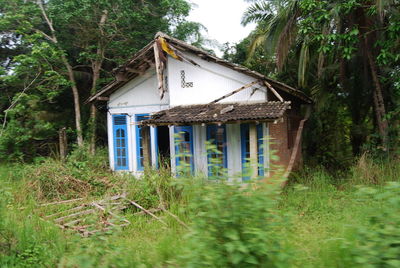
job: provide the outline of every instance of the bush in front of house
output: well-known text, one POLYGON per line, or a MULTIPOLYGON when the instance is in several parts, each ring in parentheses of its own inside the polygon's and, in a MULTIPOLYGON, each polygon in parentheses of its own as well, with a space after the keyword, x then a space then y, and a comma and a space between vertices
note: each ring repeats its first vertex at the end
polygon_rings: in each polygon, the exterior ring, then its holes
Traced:
POLYGON ((283 241, 287 241, 278 230, 287 224, 286 219, 276 211, 279 197, 278 185, 255 184, 244 187, 238 184, 230 184, 223 182, 216 182, 203 185, 200 192, 193 199, 190 204, 195 215, 193 215, 191 229, 187 236, 188 244, 181 259, 184 267, 289 267, 291 252, 283 241))

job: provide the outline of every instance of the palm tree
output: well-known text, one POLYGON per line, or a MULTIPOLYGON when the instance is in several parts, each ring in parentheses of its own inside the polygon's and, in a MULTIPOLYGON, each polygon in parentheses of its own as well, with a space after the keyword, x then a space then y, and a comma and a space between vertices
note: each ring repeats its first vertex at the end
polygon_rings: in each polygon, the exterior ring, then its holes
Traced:
MULTIPOLYGON (((267 53, 274 53, 277 67, 280 71, 287 63, 287 57, 291 51, 297 51, 298 65, 298 83, 300 87, 306 87, 309 78, 321 77, 325 71, 336 67, 339 78, 340 85, 349 96, 356 96, 360 89, 360 84, 354 84, 354 80, 361 79, 364 85, 373 85, 370 95, 371 101, 375 115, 375 122, 384 146, 387 144, 388 126, 384 95, 385 88, 383 87, 379 77, 381 71, 376 62, 378 51, 375 46, 381 32, 377 29, 386 29, 388 18, 395 8, 395 0, 359 1, 345 10, 341 1, 315 1, 316 4, 323 2, 323 13, 320 8, 308 9, 301 5, 303 1, 297 0, 274 0, 270 1, 254 1, 244 14, 242 22, 246 24, 250 22, 258 22, 256 34, 250 47, 250 58, 256 47, 262 45, 267 53), (310 74, 312 64, 317 66, 315 74, 310 74), (370 14, 375 6, 377 14, 370 14)), ((349 103, 349 110, 359 110, 363 103, 349 103)), ((352 112, 352 119, 357 123, 363 120, 358 112, 352 112)))

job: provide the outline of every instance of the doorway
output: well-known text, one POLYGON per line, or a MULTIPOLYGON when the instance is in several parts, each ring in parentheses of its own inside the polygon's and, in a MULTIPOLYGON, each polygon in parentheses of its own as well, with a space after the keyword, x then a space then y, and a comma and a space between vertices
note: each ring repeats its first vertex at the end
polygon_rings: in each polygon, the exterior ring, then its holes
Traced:
POLYGON ((159 126, 156 128, 156 132, 157 156, 157 167, 160 167, 169 168, 170 164, 170 140, 169 127, 167 126, 159 126))

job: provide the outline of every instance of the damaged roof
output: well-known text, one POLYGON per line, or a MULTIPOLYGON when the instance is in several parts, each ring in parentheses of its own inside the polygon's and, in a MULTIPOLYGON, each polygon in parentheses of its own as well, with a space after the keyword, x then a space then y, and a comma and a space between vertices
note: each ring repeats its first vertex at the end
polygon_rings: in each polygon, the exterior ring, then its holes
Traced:
POLYGON ((242 121, 258 121, 275 120, 282 117, 287 109, 290 109, 290 102, 268 101, 270 102, 221 103, 193 105, 178 106, 152 114, 150 119, 141 121, 141 125, 165 125, 172 124, 179 125, 209 123, 226 123, 242 121))
POLYGON ((114 70, 115 80, 107 85, 98 92, 87 99, 86 103, 98 100, 105 100, 104 97, 107 97, 134 78, 144 73, 149 68, 155 65, 153 45, 159 37, 163 38, 171 45, 175 48, 180 51, 191 53, 204 60, 213 62, 235 70, 260 80, 266 81, 272 85, 276 89, 281 90, 291 95, 296 97, 305 103, 311 104, 312 100, 305 94, 303 92, 285 84, 266 77, 259 73, 242 66, 227 61, 219 58, 201 49, 169 36, 163 33, 159 32, 151 42, 139 51, 129 60, 124 64, 115 69, 114 70))

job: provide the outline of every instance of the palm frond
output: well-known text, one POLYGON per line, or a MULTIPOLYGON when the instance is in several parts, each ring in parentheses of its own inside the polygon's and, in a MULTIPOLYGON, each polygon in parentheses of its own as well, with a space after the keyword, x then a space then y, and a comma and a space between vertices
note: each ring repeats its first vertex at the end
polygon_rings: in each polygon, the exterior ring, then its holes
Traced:
POLYGON ((251 42, 248 50, 249 58, 254 55, 256 48, 265 43, 265 41, 266 35, 263 33, 257 33, 259 34, 255 34, 251 42))
POLYGON ((245 25, 252 22, 258 22, 266 20, 268 16, 272 13, 272 8, 268 2, 264 1, 258 1, 248 7, 248 8, 243 15, 242 20, 242 24, 245 25))
POLYGON ((303 87, 305 86, 306 76, 306 72, 307 66, 309 59, 309 46, 307 41, 305 40, 302 44, 302 45, 299 58, 298 77, 298 82, 299 86, 303 87))
POLYGON ((280 31, 276 45, 276 56, 277 66, 280 71, 282 69, 291 48, 296 38, 297 30, 297 21, 300 13, 296 5, 292 8, 286 12, 281 20, 282 26, 282 30, 280 31))

